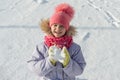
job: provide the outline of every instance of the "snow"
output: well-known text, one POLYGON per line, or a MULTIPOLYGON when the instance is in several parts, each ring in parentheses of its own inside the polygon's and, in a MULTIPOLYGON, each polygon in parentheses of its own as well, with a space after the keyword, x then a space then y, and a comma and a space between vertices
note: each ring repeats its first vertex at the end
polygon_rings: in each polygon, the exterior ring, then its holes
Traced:
POLYGON ((0 0, 0 80, 37 80, 39 76, 37 76, 28 69, 27 65, 27 61, 31 55, 33 51, 36 44, 42 42, 44 36, 43 32, 39 29, 39 21, 44 18, 49 18, 52 13, 53 13, 54 7, 58 4, 62 2, 66 2, 74 6, 74 8, 76 12, 74 18, 71 23, 72 24, 76 27, 78 32, 74 39, 75 42, 81 45, 83 53, 84 56, 87 63, 87 65, 83 74, 79 76, 78 75, 76 80, 120 80, 120 53, 119 55, 120 49, 120 36, 119 38, 120 32, 120 0, 0 0))

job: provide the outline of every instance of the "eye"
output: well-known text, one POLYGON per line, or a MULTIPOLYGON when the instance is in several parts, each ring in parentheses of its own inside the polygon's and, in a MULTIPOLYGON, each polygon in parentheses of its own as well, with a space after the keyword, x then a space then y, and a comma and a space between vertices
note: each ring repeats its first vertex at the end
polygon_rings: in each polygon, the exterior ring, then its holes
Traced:
POLYGON ((57 24, 54 24, 54 27, 57 27, 57 24))
POLYGON ((60 27, 60 28, 64 28, 61 24, 60 27))

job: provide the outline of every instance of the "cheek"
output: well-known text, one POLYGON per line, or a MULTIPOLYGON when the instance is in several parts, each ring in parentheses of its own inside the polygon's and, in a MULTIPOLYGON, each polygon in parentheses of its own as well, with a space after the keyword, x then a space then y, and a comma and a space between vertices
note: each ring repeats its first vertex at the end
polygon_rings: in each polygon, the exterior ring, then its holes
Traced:
POLYGON ((65 32, 66 32, 66 29, 62 30, 65 32))
POLYGON ((63 34, 67 33, 66 32, 66 30, 63 30, 63 34))
POLYGON ((55 31, 53 30, 55 29, 51 28, 51 32, 55 31))

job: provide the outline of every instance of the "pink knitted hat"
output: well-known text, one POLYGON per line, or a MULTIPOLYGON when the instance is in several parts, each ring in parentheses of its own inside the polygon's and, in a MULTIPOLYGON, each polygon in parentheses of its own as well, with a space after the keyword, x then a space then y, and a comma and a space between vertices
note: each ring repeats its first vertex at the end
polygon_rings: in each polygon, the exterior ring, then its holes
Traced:
POLYGON ((74 11, 72 7, 68 4, 66 3, 61 3, 63 4, 59 4, 55 9, 55 11, 53 15, 51 16, 50 21, 50 27, 54 24, 59 24, 64 26, 67 31, 69 28, 69 24, 72 19, 74 15, 74 11))

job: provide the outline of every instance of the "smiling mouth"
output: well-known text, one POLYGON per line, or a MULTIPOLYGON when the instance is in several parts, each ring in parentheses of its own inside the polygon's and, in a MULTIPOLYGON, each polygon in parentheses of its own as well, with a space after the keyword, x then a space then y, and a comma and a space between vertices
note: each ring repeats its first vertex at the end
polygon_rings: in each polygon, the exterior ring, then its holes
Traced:
POLYGON ((57 34, 61 34, 61 32, 54 32, 57 34))

